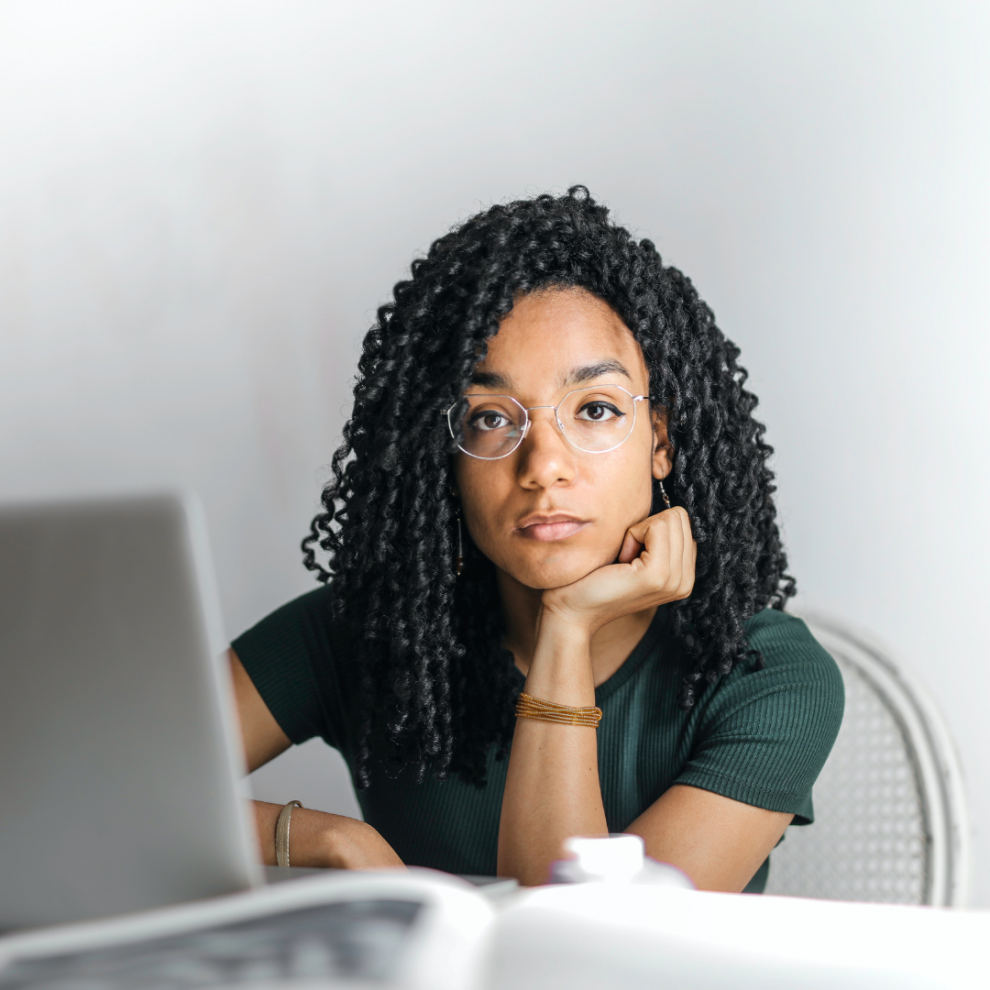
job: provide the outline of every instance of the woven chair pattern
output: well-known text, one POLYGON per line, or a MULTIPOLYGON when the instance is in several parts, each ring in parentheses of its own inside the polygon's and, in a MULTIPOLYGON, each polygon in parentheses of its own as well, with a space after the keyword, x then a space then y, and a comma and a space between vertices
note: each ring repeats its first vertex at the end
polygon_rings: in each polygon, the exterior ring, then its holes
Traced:
POLYGON ((926 901, 929 844, 924 803, 910 743, 889 704, 854 666, 833 648, 832 652, 844 678, 846 695, 845 715, 835 746, 814 788, 815 824, 788 828, 785 839, 772 854, 767 893, 855 901, 919 904, 926 901))

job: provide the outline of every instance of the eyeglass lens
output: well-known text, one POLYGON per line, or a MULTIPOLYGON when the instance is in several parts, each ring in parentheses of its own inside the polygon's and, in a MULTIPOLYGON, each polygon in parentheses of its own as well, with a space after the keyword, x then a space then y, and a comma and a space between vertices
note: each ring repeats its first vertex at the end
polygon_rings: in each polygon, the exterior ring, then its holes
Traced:
MULTIPOLYGON (((604 452, 621 444, 630 433, 635 419, 635 403, 632 396, 618 386, 596 386, 570 392, 557 407, 558 424, 567 440, 579 449, 589 452, 604 452)), ((506 456, 520 444, 524 436, 527 414, 523 406, 510 396, 498 395, 467 395, 450 410, 450 427, 458 446, 468 454, 485 459, 495 459, 506 456)))

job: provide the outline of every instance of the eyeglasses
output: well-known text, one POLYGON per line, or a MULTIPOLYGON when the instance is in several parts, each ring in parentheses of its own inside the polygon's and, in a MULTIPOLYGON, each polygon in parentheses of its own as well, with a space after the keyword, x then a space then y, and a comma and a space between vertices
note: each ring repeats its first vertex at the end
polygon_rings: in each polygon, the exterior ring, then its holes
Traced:
POLYGON ((477 459, 492 460, 506 457, 517 449, 525 438, 532 424, 529 412, 535 409, 552 409, 561 434, 576 449, 589 453, 603 453, 616 449, 629 437, 635 424, 637 403, 648 399, 643 395, 635 396, 619 385, 599 385, 574 390, 566 394, 557 406, 537 406, 526 408, 509 395, 467 394, 447 410, 448 427, 458 449, 477 459))

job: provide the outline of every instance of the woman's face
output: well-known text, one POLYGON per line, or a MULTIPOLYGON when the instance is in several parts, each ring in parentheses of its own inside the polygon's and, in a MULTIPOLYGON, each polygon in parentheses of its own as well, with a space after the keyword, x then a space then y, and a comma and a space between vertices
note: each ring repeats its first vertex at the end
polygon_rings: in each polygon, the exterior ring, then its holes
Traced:
MULTIPOLYGON (((459 452, 456 456, 455 477, 465 522, 473 542, 501 571, 528 588, 549 589, 569 584, 616 559, 627 528, 650 515, 653 477, 664 478, 670 469, 669 450, 663 418, 651 414, 647 400, 636 403, 635 423, 629 436, 618 448, 600 454, 575 449, 562 435, 550 407, 532 410, 530 431, 515 452, 496 460, 481 460, 459 452)), ((477 365, 470 394, 509 394, 525 408, 557 405, 571 390, 596 385, 620 385, 634 396, 649 394, 648 374, 641 349, 618 315, 606 304, 581 288, 542 291, 521 298, 490 341, 486 358, 477 365)))

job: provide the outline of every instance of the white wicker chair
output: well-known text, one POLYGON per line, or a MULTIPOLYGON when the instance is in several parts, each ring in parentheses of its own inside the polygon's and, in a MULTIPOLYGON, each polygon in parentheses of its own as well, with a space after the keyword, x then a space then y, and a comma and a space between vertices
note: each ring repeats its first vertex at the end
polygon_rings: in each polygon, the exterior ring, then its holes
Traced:
POLYGON ((964 906, 968 890, 970 851, 969 819, 958 761, 945 722, 918 682, 860 634, 852 634, 835 620, 805 615, 805 619, 816 638, 835 659, 844 677, 846 697, 845 714, 836 744, 814 788, 815 824, 788 828, 785 841, 773 852, 766 893, 841 900, 964 906))

